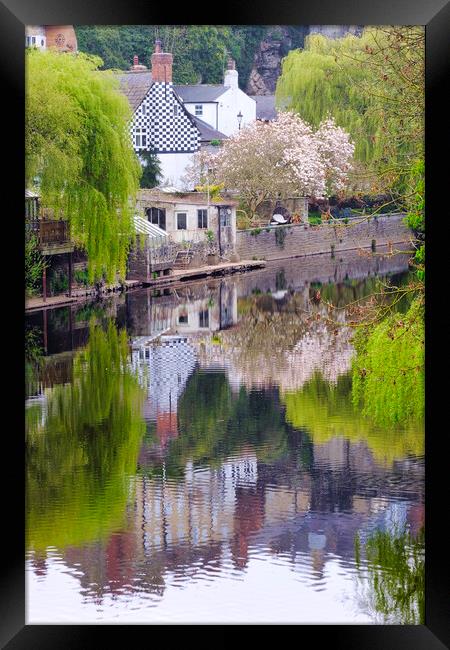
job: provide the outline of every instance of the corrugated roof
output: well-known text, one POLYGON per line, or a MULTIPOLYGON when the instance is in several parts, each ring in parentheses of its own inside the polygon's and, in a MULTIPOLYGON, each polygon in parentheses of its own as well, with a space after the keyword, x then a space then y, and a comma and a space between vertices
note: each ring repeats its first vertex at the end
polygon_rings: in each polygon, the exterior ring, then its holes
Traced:
POLYGON ((178 85, 174 86, 175 91, 179 94, 183 101, 188 103, 195 102, 211 102, 215 100, 228 90, 228 87, 221 85, 198 84, 196 85, 178 85))
POLYGON ((275 95, 254 95, 250 96, 256 101, 256 119, 274 121, 277 117, 277 111, 275 107, 275 95))
POLYGON ((141 103, 153 83, 152 79, 151 72, 137 72, 129 71, 119 74, 118 76, 122 92, 126 95, 134 112, 141 103))
POLYGON ((191 115, 194 121, 194 122, 200 133, 200 142, 209 142, 212 140, 220 140, 227 139, 228 136, 218 131, 202 120, 195 116, 191 115))

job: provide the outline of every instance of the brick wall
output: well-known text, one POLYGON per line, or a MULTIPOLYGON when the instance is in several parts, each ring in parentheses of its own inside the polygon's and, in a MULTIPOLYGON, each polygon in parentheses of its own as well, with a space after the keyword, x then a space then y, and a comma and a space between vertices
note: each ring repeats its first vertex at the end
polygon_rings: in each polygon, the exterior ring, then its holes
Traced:
POLYGON ((331 253, 334 248, 335 255, 341 251, 364 248, 371 248, 374 239, 375 247, 409 241, 413 238, 413 234, 403 222, 404 214, 393 214, 388 216, 373 217, 364 221, 359 218, 350 219, 348 224, 341 223, 337 225, 325 224, 317 226, 304 225, 270 226, 260 229, 237 231, 237 237, 236 250, 242 260, 262 259, 271 260, 324 253, 331 253))

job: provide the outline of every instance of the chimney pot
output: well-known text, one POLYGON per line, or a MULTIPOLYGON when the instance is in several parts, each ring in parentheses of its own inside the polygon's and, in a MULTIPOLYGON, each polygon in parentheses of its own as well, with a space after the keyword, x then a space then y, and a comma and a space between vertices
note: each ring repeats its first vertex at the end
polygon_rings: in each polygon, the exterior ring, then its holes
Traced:
POLYGON ((138 57, 137 55, 134 55, 133 60, 133 65, 135 66, 139 64, 138 57))
POLYGON ((161 46, 161 42, 158 38, 155 42, 155 52, 157 53, 162 52, 161 46))
POLYGON ((235 62, 231 57, 228 59, 227 68, 227 69, 232 70, 236 69, 235 68, 235 62))

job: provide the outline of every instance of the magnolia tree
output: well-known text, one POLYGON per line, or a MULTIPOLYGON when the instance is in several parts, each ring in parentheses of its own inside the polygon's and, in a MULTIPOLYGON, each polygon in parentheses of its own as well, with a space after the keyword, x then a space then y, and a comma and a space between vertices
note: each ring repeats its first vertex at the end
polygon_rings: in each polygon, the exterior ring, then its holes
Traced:
POLYGON ((217 153, 202 152, 195 158, 190 170, 192 180, 200 180, 208 169, 209 182, 222 182, 227 189, 237 191, 251 214, 255 213, 257 207, 266 199, 286 198, 290 196, 313 196, 317 198, 324 198, 342 190, 352 166, 354 147, 347 133, 330 119, 324 120, 315 131, 297 115, 291 112, 280 112, 276 120, 268 124, 256 122, 243 128, 235 135, 226 140, 217 153))

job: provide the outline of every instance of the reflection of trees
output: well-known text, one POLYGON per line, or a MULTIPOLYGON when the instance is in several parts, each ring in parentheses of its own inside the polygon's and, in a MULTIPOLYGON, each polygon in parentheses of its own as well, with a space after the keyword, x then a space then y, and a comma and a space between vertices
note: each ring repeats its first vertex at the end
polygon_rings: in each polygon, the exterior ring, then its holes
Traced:
POLYGON ((372 421, 364 417, 351 403, 352 380, 350 375, 339 376, 336 386, 325 382, 320 374, 316 374, 300 391, 284 393, 281 398, 286 407, 286 419, 293 427, 307 429, 315 443, 325 443, 335 436, 342 436, 354 442, 365 440, 376 458, 381 461, 391 463, 396 459, 404 458, 408 453, 418 456, 424 454, 424 434, 420 423, 414 422, 401 428, 375 426, 372 421))
POLYGON ((237 396, 232 394, 226 375, 222 373, 206 373, 197 371, 191 376, 178 406, 178 438, 171 441, 165 459, 165 469, 168 475, 175 476, 180 475, 187 460, 218 466, 222 460, 248 444, 254 446, 259 460, 266 462, 278 458, 288 450, 287 434, 291 428, 286 424, 278 399, 278 390, 273 390, 269 396, 267 392, 248 391, 242 386, 237 396))
MULTIPOLYGON (((367 561, 366 567, 369 583, 366 598, 368 608, 381 615, 384 623, 424 624, 425 586, 424 555, 424 528, 422 528, 416 537, 406 530, 391 532, 376 531, 366 542, 365 550, 367 561)), ((360 543, 358 535, 355 539, 355 552, 358 570, 362 573, 362 569, 360 561, 360 543)), ((364 580, 366 572, 361 576, 364 580)))
POLYGON ((135 471, 140 442, 145 426, 140 414, 140 406, 143 393, 136 379, 128 369, 128 345, 125 331, 118 332, 111 321, 106 330, 92 322, 87 347, 75 356, 72 383, 56 386, 47 393, 44 418, 39 418, 33 409, 27 411, 26 425, 27 485, 27 544, 39 550, 51 545, 61 547, 102 538, 122 521, 128 493, 128 477, 135 471))
POLYGON ((383 425, 417 420, 424 417, 424 341, 425 335, 423 306, 417 298, 411 305, 406 314, 391 314, 373 327, 362 331, 356 338, 357 355, 353 365, 353 401, 362 407, 364 413, 383 425))

